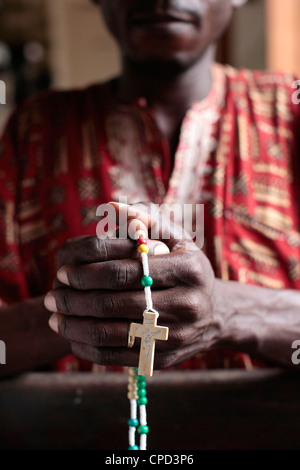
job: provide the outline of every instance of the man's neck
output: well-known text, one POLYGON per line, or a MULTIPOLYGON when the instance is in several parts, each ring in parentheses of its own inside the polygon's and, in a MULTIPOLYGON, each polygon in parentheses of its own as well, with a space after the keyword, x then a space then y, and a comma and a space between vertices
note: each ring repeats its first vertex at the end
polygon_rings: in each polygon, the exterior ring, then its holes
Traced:
POLYGON ((123 59, 123 75, 118 79, 117 90, 117 95, 118 99, 125 103, 129 103, 140 98, 145 98, 149 107, 165 114, 176 116, 180 119, 194 102, 204 99, 208 94, 211 88, 212 82, 211 68, 215 55, 215 47, 211 46, 205 52, 199 60, 190 67, 181 69, 174 64, 144 64, 133 62, 127 59, 123 59))

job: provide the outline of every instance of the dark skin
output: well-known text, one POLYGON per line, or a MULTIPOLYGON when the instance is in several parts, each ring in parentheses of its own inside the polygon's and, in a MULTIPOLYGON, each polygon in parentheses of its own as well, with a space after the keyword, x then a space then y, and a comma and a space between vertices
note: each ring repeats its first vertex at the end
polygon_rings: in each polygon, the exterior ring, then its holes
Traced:
POLYGON ((162 132, 169 142, 171 153, 174 156, 178 141, 181 122, 187 110, 193 103, 206 97, 211 87, 211 65, 214 59, 217 40, 227 26, 232 14, 231 0, 218 1, 214 0, 205 1, 197 0, 165 2, 147 0, 143 2, 115 0, 113 1, 100 1, 104 17, 108 27, 119 43, 122 57, 123 73, 118 81, 117 96, 121 101, 129 103, 140 97, 145 97, 149 106, 153 110, 156 121, 162 132), (151 15, 167 13, 186 19, 186 21, 158 23, 147 23, 151 15))
MULTIPOLYGON (((170 328, 168 341, 157 341, 154 365, 156 369, 173 366, 198 353, 217 348, 228 348, 246 352, 258 359, 285 367, 295 367, 291 362, 291 342, 300 335, 300 296, 298 291, 278 291, 215 279, 210 263, 201 250, 187 237, 179 237, 172 231, 170 239, 159 242, 162 254, 149 257, 150 272, 155 280, 152 290, 153 303, 160 314, 159 323, 170 328)), ((52 328, 71 343, 72 351, 77 355, 98 364, 111 365, 136 366, 138 362, 139 348, 127 349, 129 322, 140 320, 145 303, 144 294, 141 286, 142 268, 140 260, 136 259, 136 243, 131 240, 100 240, 95 237, 85 237, 68 241, 60 251, 60 268, 58 275, 57 288, 47 295, 45 302, 50 311, 58 312, 51 317, 50 324, 52 328)), ((146 232, 150 222, 156 224, 160 217, 149 219, 147 224, 145 215, 150 209, 151 203, 145 203, 142 210, 135 205, 120 207, 114 203, 117 213, 135 211, 136 215, 133 219, 137 226, 146 232)), ((147 232, 151 239, 151 229, 147 232)))
MULTIPOLYGON (((5 341, 14 361, 7 360, 9 366, 0 367, 0 374, 5 375, 49 363, 70 351, 85 359, 104 365, 136 366, 138 362, 138 348, 127 349, 128 324, 132 321, 140 321, 145 302, 140 280, 142 275, 141 263, 136 257, 135 243, 129 240, 110 240, 100 241, 96 236, 68 241, 59 252, 60 269, 52 291, 46 296, 45 305, 49 311, 54 312, 49 324, 57 336, 46 326, 49 316, 41 298, 0 310, 0 321, 7 324, 5 341), (29 320, 15 331, 16 318, 21 318, 20 311, 29 320), (30 341, 32 352, 28 361, 25 354, 30 341), (20 340, 24 331, 28 333, 26 340, 20 340)), ((169 341, 156 344, 155 369, 176 365, 197 353, 223 347, 239 350, 270 363, 286 367, 294 367, 291 361, 291 342, 300 337, 300 293, 295 291, 276 291, 216 279, 208 259, 188 237, 178 241, 174 232, 169 240, 160 241, 161 254, 156 254, 152 245, 149 260, 151 274, 155 282, 152 289, 154 306, 160 313, 159 324, 170 327, 169 341)), ((231 0, 144 0, 101 0, 101 5, 107 24, 119 43, 122 55, 123 73, 117 81, 116 98, 129 104, 135 98, 145 97, 154 114, 160 130, 168 141, 173 157, 178 143, 178 134, 183 117, 192 103, 207 96, 211 85, 211 65, 214 59, 216 41, 228 24, 232 11, 231 0)), ((143 211, 138 211, 135 217, 146 231, 144 215, 150 207, 146 203, 143 211)), ((128 208, 116 208, 124 212, 128 208)))
POLYGON ((28 300, 11 306, 0 308, 1 338, 6 344, 6 365, 1 365, 0 370, 0 377, 5 377, 26 371, 32 370, 49 365, 60 358, 71 353, 70 344, 58 336, 48 327, 49 313, 44 306, 44 296, 41 297, 28 300))

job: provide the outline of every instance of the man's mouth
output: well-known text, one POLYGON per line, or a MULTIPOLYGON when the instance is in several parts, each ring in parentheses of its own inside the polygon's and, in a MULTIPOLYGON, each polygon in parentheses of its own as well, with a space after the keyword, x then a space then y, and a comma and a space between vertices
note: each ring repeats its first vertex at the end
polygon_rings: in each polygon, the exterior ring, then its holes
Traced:
POLYGON ((199 24, 199 20, 196 16, 189 12, 180 11, 170 12, 136 12, 131 14, 129 20, 132 25, 139 27, 155 25, 159 25, 177 23, 182 23, 199 24))

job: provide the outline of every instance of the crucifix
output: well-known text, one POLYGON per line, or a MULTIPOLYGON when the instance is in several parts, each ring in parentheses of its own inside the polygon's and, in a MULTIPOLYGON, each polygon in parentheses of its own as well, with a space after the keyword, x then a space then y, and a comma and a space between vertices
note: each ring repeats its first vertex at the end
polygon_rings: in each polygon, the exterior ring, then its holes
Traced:
POLYGON ((143 324, 132 323, 130 326, 128 346, 129 348, 133 347, 136 336, 137 337, 141 338, 141 344, 139 360, 138 371, 139 375, 152 377, 153 373, 154 353, 156 340, 168 340, 168 333, 169 329, 166 327, 157 326, 158 313, 146 311, 145 310, 143 324))

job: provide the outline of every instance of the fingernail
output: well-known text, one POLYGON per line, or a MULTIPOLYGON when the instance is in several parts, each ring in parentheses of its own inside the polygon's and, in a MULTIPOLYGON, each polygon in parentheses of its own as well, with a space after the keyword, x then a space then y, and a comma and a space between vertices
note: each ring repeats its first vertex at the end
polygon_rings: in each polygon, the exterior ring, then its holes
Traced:
POLYGON ((47 310, 51 311, 52 312, 56 312, 58 311, 55 297, 51 294, 47 294, 44 300, 44 304, 47 310))
POLYGON ((65 269, 63 268, 61 268, 57 273, 57 277, 59 281, 63 283, 63 284, 70 285, 67 273, 65 269))
POLYGON ((169 254, 170 252, 169 248, 165 245, 157 245, 156 248, 155 246, 154 255, 158 255, 169 254))
POLYGON ((48 323, 51 329, 56 333, 60 332, 58 330, 58 318, 56 314, 53 314, 50 318, 48 323))

